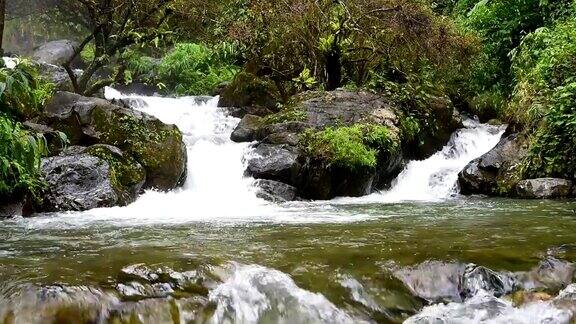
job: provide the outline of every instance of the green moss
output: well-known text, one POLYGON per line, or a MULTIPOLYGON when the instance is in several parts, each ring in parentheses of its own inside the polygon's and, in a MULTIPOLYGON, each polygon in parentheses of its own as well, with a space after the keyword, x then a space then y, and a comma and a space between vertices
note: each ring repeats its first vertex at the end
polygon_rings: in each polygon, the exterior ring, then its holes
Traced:
POLYGON ((120 155, 113 151, 110 148, 103 145, 95 145, 90 147, 86 151, 87 154, 100 158, 108 163, 110 167, 110 177, 112 185, 119 194, 123 204, 129 203, 130 192, 126 191, 144 181, 146 176, 144 169, 140 166, 136 160, 127 154, 120 155))
POLYGON ((366 124, 356 124, 352 126, 335 128, 327 128, 321 131, 317 132, 310 130, 304 133, 301 137, 300 145, 306 154, 313 157, 324 159, 327 163, 353 170, 357 170, 363 168, 375 168, 377 164, 379 154, 386 152, 391 153, 396 152, 399 148, 399 142, 397 137, 393 135, 387 127, 378 125, 366 124))
POLYGON ((299 121, 306 121, 308 116, 301 106, 293 105, 295 106, 290 106, 285 108, 278 112, 267 116, 262 119, 262 124, 267 125, 286 122, 299 121))

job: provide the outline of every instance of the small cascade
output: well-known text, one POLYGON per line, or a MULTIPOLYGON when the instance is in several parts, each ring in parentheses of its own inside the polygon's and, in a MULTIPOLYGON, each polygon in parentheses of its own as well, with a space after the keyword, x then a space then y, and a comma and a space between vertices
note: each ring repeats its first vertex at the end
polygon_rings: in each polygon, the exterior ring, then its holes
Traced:
POLYGON ((149 222, 154 223, 160 222, 173 223, 208 220, 218 218, 236 218, 251 217, 265 214, 272 206, 256 197, 252 184, 252 179, 244 177, 245 166, 243 156, 249 152, 249 143, 233 143, 229 136, 240 120, 229 116, 224 109, 217 107, 218 98, 204 97, 193 97, 171 98, 125 95, 111 88, 106 88, 106 99, 126 100, 133 108, 154 116, 165 123, 174 124, 182 131, 188 154, 188 176, 186 182, 182 188, 168 193, 148 191, 130 206, 94 210, 86 212, 91 220, 126 220, 137 219, 140 224, 149 222))
POLYGON ((452 134, 448 144, 440 151, 425 160, 409 162, 393 183, 390 190, 377 193, 357 199, 344 198, 336 200, 341 203, 392 203, 406 201, 439 201, 458 195, 457 181, 459 172, 470 162, 488 152, 497 145, 505 131, 505 126, 494 126, 480 123, 472 119, 467 119, 463 122, 465 127, 452 134))
POLYGON ((422 161, 411 161, 397 178, 391 190, 381 195, 384 200, 391 201, 411 200, 420 201, 432 201, 447 198, 457 193, 456 185, 459 172, 470 162, 486 153, 496 146, 504 132, 506 128, 482 124, 470 118, 464 121, 465 128, 459 130, 453 134, 449 142, 441 151, 422 161))

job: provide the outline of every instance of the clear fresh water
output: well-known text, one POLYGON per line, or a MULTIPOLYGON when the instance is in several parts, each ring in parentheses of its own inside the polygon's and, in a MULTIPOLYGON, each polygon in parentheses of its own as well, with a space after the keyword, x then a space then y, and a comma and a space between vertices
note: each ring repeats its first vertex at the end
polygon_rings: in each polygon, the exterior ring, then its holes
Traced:
MULTIPOLYGON (((398 322, 422 311, 426 302, 413 296, 393 275, 391 270, 415 265, 430 260, 479 264, 498 271, 529 271, 548 253, 569 261, 576 261, 576 203, 571 201, 529 201, 457 196, 456 175, 468 162, 489 150, 498 142, 503 130, 469 121, 466 128, 456 133, 448 146, 428 160, 409 163, 390 191, 361 198, 343 198, 322 202, 295 202, 277 206, 256 198, 249 178, 243 178, 244 159, 251 154, 250 145, 232 143, 228 137, 238 121, 216 107, 216 99, 201 102, 193 98, 139 98, 137 108, 177 125, 184 132, 189 154, 189 179, 183 188, 169 193, 148 192, 129 207, 101 209, 80 213, 65 213, 0 221, 0 317, 0 321, 20 323, 58 321, 47 307, 50 294, 36 292, 34 299, 22 292, 57 283, 69 287, 91 287, 114 295, 120 284, 125 284, 121 269, 140 263, 152 268, 167 267, 181 272, 205 269, 216 281, 198 296, 205 304, 196 307, 203 316, 189 317, 188 321, 222 323, 311 323, 398 322)), ((498 320, 504 323, 513 318, 520 323, 540 323, 539 313, 550 323, 567 322, 570 316, 545 303, 533 309, 506 308, 498 320)), ((144 323, 176 322, 171 308, 171 317, 162 317, 160 309, 146 304, 146 310, 133 310, 133 317, 144 323)), ((423 314, 444 314, 464 304, 426 307, 423 314)), ((123 97, 110 88, 107 97, 123 97)), ((461 322, 481 322, 482 316, 475 317, 461 322)), ((449 322, 457 322, 457 315, 448 314, 449 322)), ((107 304, 99 294, 96 304, 107 304)), ((179 319, 186 322, 185 312, 181 310, 179 319)), ((103 317, 98 320, 104 323, 112 321, 103 317)), ((88 297, 72 297, 87 302, 88 297)), ((49 309, 62 307, 50 304, 49 309)))

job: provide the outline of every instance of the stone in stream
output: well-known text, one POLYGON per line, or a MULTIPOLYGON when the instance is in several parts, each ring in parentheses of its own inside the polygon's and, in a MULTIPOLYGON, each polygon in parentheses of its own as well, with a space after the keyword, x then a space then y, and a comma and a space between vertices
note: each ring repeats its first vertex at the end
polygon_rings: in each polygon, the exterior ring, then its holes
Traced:
POLYGON ((256 133, 260 125, 262 118, 258 116, 247 114, 242 119, 236 128, 231 135, 231 140, 235 142, 250 142, 256 140, 256 133))
POLYGON ((218 105, 220 107, 235 107, 229 110, 232 116, 240 118, 247 114, 262 116, 270 114, 277 110, 277 104, 280 100, 280 94, 274 83, 270 80, 263 79, 251 73, 245 72, 241 72, 236 75, 234 79, 221 93, 218 105))
POLYGON ((516 193, 519 198, 538 199, 566 198, 572 196, 572 191, 573 185, 572 181, 554 178, 541 178, 537 179, 533 179, 523 180, 518 183, 516 187, 516 193))
POLYGON ((466 269, 465 264, 438 262, 440 261, 428 261, 415 266, 393 271, 394 275, 408 287, 414 295, 426 300, 431 303, 448 302, 461 302, 462 298, 461 293, 462 279, 466 269))
POLYGON ((267 200, 272 202, 279 203, 296 200, 297 194, 297 189, 294 187, 280 182, 269 180, 261 180, 263 179, 254 181, 254 185, 257 189, 257 197, 267 200))
POLYGON ((73 146, 66 149, 59 156, 42 159, 42 175, 48 186, 43 201, 35 208, 39 211, 81 211, 101 207, 124 206, 134 201, 140 192, 146 178, 145 170, 139 163, 116 147, 108 145, 94 145, 88 148, 77 146, 73 146))
POLYGON ((47 182, 48 189, 44 196, 39 210, 52 212, 59 211, 80 211, 103 207, 111 207, 117 205, 118 201, 118 193, 114 190, 110 175, 111 169, 107 162, 99 158, 85 154, 79 155, 61 156, 42 159, 41 168, 43 179, 47 182))
POLYGON ((257 179, 273 180, 289 184, 294 184, 297 180, 301 165, 298 161, 298 152, 290 146, 284 145, 278 145, 260 144, 255 149, 248 160, 248 166, 246 172, 247 175, 252 176, 257 179))
POLYGON ((524 139, 517 134, 513 134, 504 138, 491 150, 479 158, 470 162, 459 175, 459 186, 462 194, 483 194, 492 195, 498 193, 498 181, 506 180, 506 175, 517 161, 521 160, 526 152, 524 139))
POLYGON ((171 190, 182 184, 186 176, 186 168, 187 154, 185 145, 182 139, 182 134, 176 126, 165 124, 156 118, 139 111, 115 105, 103 99, 84 97, 76 94, 65 92, 57 92, 53 99, 47 105, 40 120, 53 129, 64 132, 70 141, 72 145, 88 146, 94 144, 106 144, 115 146, 131 156, 146 169, 146 181, 143 188, 153 188, 161 190, 171 190))

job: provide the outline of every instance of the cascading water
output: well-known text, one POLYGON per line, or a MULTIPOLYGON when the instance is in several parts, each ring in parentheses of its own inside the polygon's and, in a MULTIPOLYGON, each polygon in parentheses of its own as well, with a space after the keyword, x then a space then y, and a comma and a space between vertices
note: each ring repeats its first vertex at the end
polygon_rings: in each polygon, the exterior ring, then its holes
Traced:
POLYGON ((471 119, 464 120, 465 128, 459 130, 453 134, 449 142, 441 151, 422 161, 411 161, 396 179, 391 190, 381 194, 382 201, 431 201, 444 199, 457 194, 456 184, 459 172, 471 161, 486 153, 496 146, 505 130, 505 127, 500 127, 483 124, 471 119))

